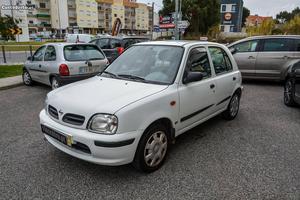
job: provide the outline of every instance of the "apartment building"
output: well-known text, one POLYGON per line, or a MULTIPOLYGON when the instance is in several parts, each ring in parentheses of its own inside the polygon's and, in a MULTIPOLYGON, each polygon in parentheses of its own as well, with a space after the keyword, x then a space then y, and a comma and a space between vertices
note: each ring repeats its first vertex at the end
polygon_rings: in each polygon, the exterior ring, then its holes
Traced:
POLYGON ((128 33, 144 34, 152 30, 153 9, 145 4, 137 3, 136 0, 1 0, 2 5, 24 5, 32 7, 34 9, 22 10, 7 10, 1 11, 1 15, 13 15, 14 18, 22 19, 22 23, 18 25, 23 29, 24 36, 20 36, 22 40, 26 40, 40 36, 49 38, 55 35, 60 37, 67 33, 87 33, 91 34, 104 33, 111 33, 112 28, 116 20, 119 18, 122 24, 121 29, 121 33, 130 34, 128 33))

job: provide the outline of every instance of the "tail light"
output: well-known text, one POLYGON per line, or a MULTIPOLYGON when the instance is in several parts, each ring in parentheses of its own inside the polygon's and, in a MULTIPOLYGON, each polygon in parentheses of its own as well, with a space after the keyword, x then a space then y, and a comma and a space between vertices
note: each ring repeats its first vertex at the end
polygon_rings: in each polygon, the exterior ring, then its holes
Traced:
POLYGON ((117 50, 119 55, 123 53, 124 52, 124 48, 122 47, 118 47, 117 50))
POLYGON ((70 74, 68 66, 65 64, 61 64, 59 67, 59 74, 62 76, 69 76, 70 74))

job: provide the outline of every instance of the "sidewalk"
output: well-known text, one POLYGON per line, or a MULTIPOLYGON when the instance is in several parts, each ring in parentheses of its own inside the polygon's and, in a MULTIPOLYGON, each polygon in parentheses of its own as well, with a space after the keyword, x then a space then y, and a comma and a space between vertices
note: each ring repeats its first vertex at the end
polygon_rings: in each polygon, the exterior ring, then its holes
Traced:
POLYGON ((2 90, 18 86, 23 84, 22 77, 23 76, 13 76, 15 77, 1 78, 0 79, 0 90, 2 90))

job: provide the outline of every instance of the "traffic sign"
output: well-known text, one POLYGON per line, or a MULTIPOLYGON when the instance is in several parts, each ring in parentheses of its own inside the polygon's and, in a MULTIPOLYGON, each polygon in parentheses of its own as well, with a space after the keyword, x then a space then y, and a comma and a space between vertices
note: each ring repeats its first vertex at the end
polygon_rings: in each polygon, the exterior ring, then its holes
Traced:
POLYGON ((178 21, 178 28, 181 29, 185 29, 191 24, 186 20, 182 21, 178 21))
POLYGON ((17 27, 15 28, 9 28, 9 30, 13 35, 17 35, 22 34, 22 29, 17 27))

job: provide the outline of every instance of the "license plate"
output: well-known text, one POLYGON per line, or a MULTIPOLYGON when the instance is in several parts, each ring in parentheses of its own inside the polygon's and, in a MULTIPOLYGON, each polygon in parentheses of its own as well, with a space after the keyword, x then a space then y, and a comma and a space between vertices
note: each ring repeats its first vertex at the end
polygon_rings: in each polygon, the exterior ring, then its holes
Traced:
POLYGON ((42 132, 49 136, 66 145, 71 146, 72 146, 73 142, 73 137, 69 135, 64 135, 46 126, 42 125, 41 126, 42 132))
POLYGON ((79 73, 91 73, 95 72, 97 68, 94 66, 92 67, 80 67, 79 69, 79 73))

